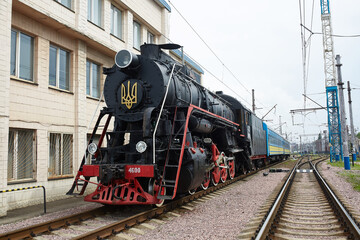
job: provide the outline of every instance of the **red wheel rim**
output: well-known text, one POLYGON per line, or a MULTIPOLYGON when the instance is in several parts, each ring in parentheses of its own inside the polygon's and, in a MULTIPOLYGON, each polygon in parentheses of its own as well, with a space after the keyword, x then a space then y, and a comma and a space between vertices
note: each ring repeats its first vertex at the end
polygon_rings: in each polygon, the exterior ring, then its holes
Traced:
POLYGON ((221 172, 219 167, 216 167, 212 170, 211 175, 212 182, 214 186, 218 185, 218 184, 220 180, 221 172))
POLYGON ((210 172, 207 172, 205 175, 204 181, 203 181, 201 185, 202 189, 206 190, 209 186, 210 184, 211 177, 210 176, 210 172))
POLYGON ((233 161, 229 161, 228 163, 229 169, 228 168, 229 172, 229 176, 231 180, 232 179, 235 177, 235 161, 231 160, 233 161))
MULTIPOLYGON (((228 173, 227 175, 227 168, 221 168, 221 172, 220 176, 221 174, 220 180, 224 183, 226 181, 228 173)), ((224 167, 226 165, 222 164, 220 166, 224 167)))

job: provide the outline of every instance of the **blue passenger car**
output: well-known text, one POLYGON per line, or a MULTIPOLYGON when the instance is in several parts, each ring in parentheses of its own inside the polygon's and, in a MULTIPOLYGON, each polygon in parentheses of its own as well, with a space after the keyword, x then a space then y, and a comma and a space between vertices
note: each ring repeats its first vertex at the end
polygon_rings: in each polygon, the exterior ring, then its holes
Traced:
POLYGON ((268 128, 265 122, 263 124, 263 129, 264 127, 266 133, 267 151, 267 158, 271 160, 279 160, 288 158, 290 155, 290 143, 284 138, 272 130, 268 128))

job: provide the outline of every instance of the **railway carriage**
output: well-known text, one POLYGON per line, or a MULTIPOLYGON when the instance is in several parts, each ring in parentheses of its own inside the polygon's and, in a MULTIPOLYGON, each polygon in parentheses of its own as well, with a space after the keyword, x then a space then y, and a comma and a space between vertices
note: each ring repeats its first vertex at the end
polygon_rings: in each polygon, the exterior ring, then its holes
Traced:
MULTIPOLYGON (((274 136, 256 116, 236 99, 220 92, 213 93, 202 86, 194 79, 190 69, 185 65, 180 64, 163 51, 180 48, 175 44, 166 44, 160 45, 146 44, 141 46, 141 55, 136 55, 126 50, 119 51, 116 55, 114 67, 103 69, 107 76, 104 85, 104 97, 107 106, 103 108, 96 123, 85 154, 72 186, 67 194, 72 195, 80 187, 78 194, 83 195, 88 183, 97 185, 95 191, 85 197, 85 201, 97 202, 112 205, 147 204, 161 205, 166 200, 170 200, 180 195, 193 193, 198 189, 207 189, 210 184, 215 185, 264 164, 269 157, 273 157, 273 143, 269 144, 269 136, 274 136), (102 127, 102 132, 97 143, 94 142, 97 131, 102 127), (103 120, 105 119, 104 127, 99 125, 103 120)), ((281 153, 279 149, 277 156, 285 155, 284 146, 281 153)), ((280 156, 273 160, 281 160, 280 156)), ((281 139, 278 135, 276 140, 281 139)))

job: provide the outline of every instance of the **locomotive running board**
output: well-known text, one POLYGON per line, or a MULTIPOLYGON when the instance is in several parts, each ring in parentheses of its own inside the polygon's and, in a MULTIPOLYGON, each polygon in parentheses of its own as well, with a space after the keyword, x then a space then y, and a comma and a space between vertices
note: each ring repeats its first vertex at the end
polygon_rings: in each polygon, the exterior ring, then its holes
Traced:
MULTIPOLYGON (((185 120, 183 120, 185 124, 184 129, 182 143, 181 148, 177 149, 173 149, 169 148, 170 152, 171 150, 175 151, 180 150, 180 154, 178 162, 175 164, 168 164, 169 162, 169 154, 165 162, 164 169, 162 180, 160 184, 160 189, 159 194, 156 198, 161 199, 170 200, 175 198, 177 192, 178 182, 180 174, 183 157, 186 144, 186 137, 188 133, 188 125, 189 119, 193 109, 192 105, 190 105, 187 111, 187 115, 185 120), (175 169, 173 168, 177 168, 175 178, 165 178, 167 170, 171 172, 175 169), (169 190, 172 190, 172 193, 173 194, 169 193, 169 190), (171 194, 171 195, 165 195, 167 194, 165 193, 171 194), (164 187, 165 191, 162 190, 164 187)), ((175 112, 174 120, 175 122, 176 117, 176 113, 175 112)), ((170 176, 172 176, 171 173, 170 176)))

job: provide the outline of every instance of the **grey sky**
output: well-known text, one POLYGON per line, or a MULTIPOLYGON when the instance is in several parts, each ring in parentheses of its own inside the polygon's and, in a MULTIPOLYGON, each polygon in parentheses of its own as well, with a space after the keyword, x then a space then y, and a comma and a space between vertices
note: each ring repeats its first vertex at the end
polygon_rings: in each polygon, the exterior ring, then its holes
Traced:
MULTIPOLYGON (((241 100, 247 107, 251 108, 251 89, 254 88, 257 101, 256 106, 263 109, 257 110, 257 115, 261 117, 277 103, 276 113, 272 112, 265 118, 274 122, 267 122, 271 128, 278 128, 279 115, 283 116, 281 121, 287 123, 283 127, 283 132, 292 133, 293 141, 299 141, 294 138, 295 133, 304 134, 318 133, 328 128, 322 124, 327 123, 327 115, 325 111, 307 114, 305 121, 305 128, 292 125, 290 109, 303 108, 304 101, 302 95, 304 88, 302 73, 302 63, 300 29, 299 1, 280 0, 276 1, 263 0, 253 1, 233 0, 229 1, 199 0, 195 1, 185 0, 171 0, 171 2, 190 23, 211 48, 247 89, 246 91, 201 41, 172 6, 170 38, 173 42, 183 45, 185 51, 205 68, 204 85, 212 90, 222 90, 226 93, 238 98, 240 96, 246 100, 241 100), (233 89, 231 91, 212 77, 209 71, 233 89)), ((351 81, 352 87, 357 88, 352 91, 355 128, 360 129, 360 37, 356 38, 334 38, 334 44, 335 54, 341 54, 343 81, 351 81)), ((330 0, 330 6, 332 17, 333 33, 345 35, 360 34, 360 0, 330 0)), ((311 98, 326 107, 326 95, 312 93, 325 93, 322 35, 312 35, 307 92, 311 98)), ((314 0, 313 32, 321 32, 320 0, 314 0)), ((302 1, 306 6, 306 26, 310 28, 312 0, 302 1)), ((304 118, 300 115, 295 115, 294 123, 302 123, 304 118)), ((348 116, 347 90, 345 91, 346 111, 348 116)), ((307 101, 307 107, 318 107, 314 104, 307 101)), ((314 140, 313 136, 307 140, 314 140)))

